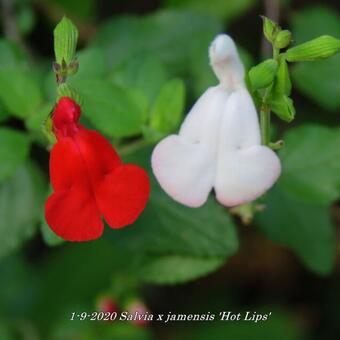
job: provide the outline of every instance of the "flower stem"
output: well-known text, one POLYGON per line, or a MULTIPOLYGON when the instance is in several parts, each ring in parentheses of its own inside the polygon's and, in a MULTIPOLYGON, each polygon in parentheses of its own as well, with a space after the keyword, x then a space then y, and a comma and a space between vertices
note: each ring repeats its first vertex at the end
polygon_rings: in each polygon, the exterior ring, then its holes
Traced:
MULTIPOLYGON (((271 121, 270 117, 271 111, 270 113, 270 108, 267 103, 268 95, 269 97, 270 88, 267 88, 264 94, 260 111, 260 120, 261 136, 261 140, 263 145, 270 146, 270 125, 271 121)), ((273 47, 273 58, 278 61, 279 55, 279 49, 273 47)))
POLYGON ((260 118, 261 132, 261 136, 262 144, 268 146, 270 142, 270 109, 266 104, 265 101, 262 105, 260 112, 260 118))

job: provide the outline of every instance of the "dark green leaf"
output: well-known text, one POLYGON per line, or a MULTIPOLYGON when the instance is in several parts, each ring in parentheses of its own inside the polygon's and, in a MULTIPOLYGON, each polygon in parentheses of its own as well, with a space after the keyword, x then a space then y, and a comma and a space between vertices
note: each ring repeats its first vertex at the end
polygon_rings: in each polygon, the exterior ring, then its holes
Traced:
MULTIPOLYGON (((320 105, 327 109, 336 111, 340 106, 340 85, 339 81, 340 55, 337 55, 327 60, 312 62, 314 63, 302 63, 293 67, 292 74, 294 82, 297 88, 320 105)), ((309 40, 325 34, 331 35, 338 38, 340 37, 340 19, 336 12, 330 9, 317 7, 313 7, 299 12, 293 17, 292 24, 293 37, 297 44, 305 42, 309 40)))
POLYGON ((265 212, 259 215, 259 228, 272 240, 293 249, 307 267, 318 274, 328 274, 331 270, 335 261, 336 248, 335 237, 332 225, 330 219, 328 207, 305 203, 283 191, 278 188, 274 190, 270 191, 267 197, 267 204, 265 212))
POLYGON ((43 199, 45 194, 44 192, 45 188, 43 176, 33 164, 25 164, 17 169, 17 170, 9 180, 0 184, 0 237, 1 241, 0 258, 4 257, 19 246, 23 242, 31 237, 34 233, 36 229, 42 207, 43 199))
POLYGON ((282 178, 280 182, 284 189, 300 199, 308 203, 319 204, 328 204, 340 197, 340 133, 339 129, 332 129, 325 127, 309 125, 297 128, 290 131, 284 136, 285 146, 280 154, 282 159, 283 169, 282 178))
POLYGON ((13 129, 7 128, 0 128, 0 146, 1 144, 0 153, 0 182, 9 177, 13 174, 18 166, 25 161, 28 155, 30 146, 30 142, 28 136, 23 133, 13 129))

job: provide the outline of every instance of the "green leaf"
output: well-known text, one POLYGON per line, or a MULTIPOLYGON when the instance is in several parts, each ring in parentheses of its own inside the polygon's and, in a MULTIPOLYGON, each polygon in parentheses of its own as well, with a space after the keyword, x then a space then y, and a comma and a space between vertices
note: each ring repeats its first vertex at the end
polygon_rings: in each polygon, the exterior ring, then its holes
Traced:
POLYGON ((25 118, 34 113, 42 103, 42 94, 37 82, 32 73, 26 72, 25 71, 13 68, 0 69, 0 98, 7 110, 12 114, 19 118, 25 118))
POLYGON ((278 67, 278 63, 273 59, 269 59, 251 68, 249 72, 249 79, 251 83, 251 86, 252 90, 255 90, 267 87, 272 83, 275 77, 278 67))
POLYGON ((69 19, 65 17, 63 17, 54 30, 54 49, 55 53, 56 61, 59 65, 62 65, 64 61, 67 65, 73 61, 75 57, 75 53, 77 45, 78 33, 77 29, 69 19))
POLYGON ((244 13, 252 8, 257 2, 257 0, 230 0, 226 1, 222 0, 213 0, 209 1, 203 0, 166 0, 164 4, 168 7, 189 9, 206 13, 216 16, 220 17, 228 22, 238 17, 244 13))
POLYGON ((23 51, 18 46, 11 42, 4 39, 0 39, 0 69, 10 67, 20 67, 24 65, 26 61, 26 58, 23 51))
POLYGON ((5 256, 17 248, 22 243, 26 240, 32 237, 36 229, 43 202, 45 187, 43 176, 34 164, 28 164, 21 165, 9 180, 0 184, 0 238, 1 242, 0 253, 0 258, 5 256))
POLYGON ((164 10, 147 16, 124 16, 112 19, 102 26, 98 32, 94 40, 94 46, 98 46, 105 49, 111 66, 115 66, 120 64, 129 57, 141 52, 149 52, 160 58, 161 61, 177 72, 186 72, 191 62, 195 62, 195 58, 203 52, 207 55, 208 47, 213 37, 223 29, 222 22, 215 17, 200 13, 186 11, 164 10))
POLYGON ((123 63, 113 70, 110 79, 116 84, 124 87, 135 88, 142 92, 148 99, 151 104, 153 103, 161 88, 167 80, 168 76, 164 66, 160 59, 152 54, 143 52, 132 56, 123 63))
POLYGON ((23 133, 13 129, 7 128, 0 128, 0 146, 1 144, 0 153, 0 182, 9 177, 14 173, 17 167, 21 164, 27 159, 30 147, 30 142, 28 136, 23 133))
POLYGON ((173 79, 168 82, 161 88, 158 96, 155 102, 151 111, 150 122, 150 127, 155 130, 165 134, 169 133, 175 130, 178 126, 181 120, 183 113, 185 98, 185 89, 183 81, 179 79, 173 79))
POLYGON ((302 44, 296 46, 287 50, 285 54, 286 61, 293 62, 312 61, 329 58, 335 54, 340 52, 340 40, 328 35, 324 35, 302 44))
MULTIPOLYGON (((340 55, 336 55, 326 60, 317 61, 312 63, 301 63, 293 67, 292 74, 295 86, 304 94, 326 109, 336 111, 340 106, 340 86, 338 74, 340 67, 340 55)), ((293 16, 292 25, 293 36, 297 43, 301 43, 325 34, 340 38, 340 18, 335 11, 326 8, 316 7, 309 8, 311 9, 304 10, 293 16)))
POLYGON ((190 280, 199 278, 201 276, 206 275, 210 272, 214 271, 224 263, 225 259, 220 257, 212 257, 202 258, 190 256, 172 255, 165 255, 163 256, 147 256, 145 259, 141 260, 141 264, 138 267, 137 276, 146 282, 161 284, 176 284, 190 280))
MULTIPOLYGON (((305 203, 283 191, 278 188, 269 192, 266 200, 267 204, 265 212, 259 215, 259 228, 272 240, 293 249, 307 267, 316 273, 324 275, 330 273, 334 263, 336 252, 336 247, 334 231, 330 219, 328 207, 305 203)), ((306 156, 302 157, 299 158, 306 159, 306 156)))
POLYGON ((285 146, 280 153, 282 159, 283 171, 282 177, 280 182, 282 187, 288 192, 306 203, 315 204, 329 204, 340 197, 340 130, 314 125, 308 125, 291 130, 284 136, 285 146))
MULTIPOLYGON (((149 202, 145 210, 133 226, 118 230, 110 231, 107 235, 118 249, 123 249, 128 252, 139 254, 140 260, 138 264, 142 269, 145 265, 145 274, 144 279, 150 282, 175 283, 193 279, 210 272, 224 262, 238 250, 238 240, 233 222, 226 209, 217 204, 213 199, 209 199, 205 205, 197 209, 193 209, 180 205, 168 197, 152 179, 152 188, 149 202), (163 264, 162 277, 157 277, 152 269, 157 267, 163 264), (175 263, 179 258, 183 258, 183 266, 178 265, 175 269, 175 263), (190 262, 193 266, 190 271, 190 262), (184 265, 188 269, 184 271, 184 265)), ((124 160, 141 165, 145 168, 149 168, 150 150, 146 149, 137 152, 124 160)))
POLYGON ((84 98, 83 109, 84 114, 94 125, 97 129, 111 137, 123 137, 136 135, 141 133, 143 124, 147 118, 147 99, 140 93, 131 89, 126 89, 122 88, 102 79, 96 78, 75 77, 70 82, 78 90, 80 95, 84 98))
POLYGON ((79 68, 77 74, 78 78, 79 77, 87 76, 85 77, 94 76, 106 76, 108 71, 108 62, 105 55, 104 50, 99 48, 87 48, 77 53, 77 59, 79 63, 79 68))

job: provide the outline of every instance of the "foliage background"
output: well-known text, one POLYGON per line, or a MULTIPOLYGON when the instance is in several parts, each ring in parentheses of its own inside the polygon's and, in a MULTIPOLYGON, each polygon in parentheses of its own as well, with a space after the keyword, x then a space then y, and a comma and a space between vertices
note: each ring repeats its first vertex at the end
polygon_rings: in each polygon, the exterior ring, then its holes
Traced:
POLYGON ((285 140, 286 145, 280 153, 284 168, 283 175, 273 190, 261 200, 267 209, 257 214, 251 225, 244 225, 239 218, 215 203, 213 196, 203 208, 193 210, 180 206, 169 199, 152 180, 152 196, 147 209, 135 225, 116 231, 107 229, 102 240, 82 244, 66 244, 52 234, 43 220, 43 204, 48 192, 48 144, 40 125, 55 103, 55 82, 51 69, 53 57, 53 28, 65 12, 76 24, 80 30, 79 58, 80 72, 70 81, 83 96, 83 123, 98 130, 110 139, 127 161, 133 161, 148 168, 153 143, 163 135, 176 130, 188 109, 205 88, 216 83, 208 64, 207 47, 212 38, 221 31, 230 33, 238 44, 243 58, 248 68, 262 60, 267 50, 263 44, 260 14, 280 15, 280 24, 292 30, 294 42, 299 43, 323 34, 330 34, 340 39, 340 15, 338 1, 280 1, 279 11, 275 10, 275 1, 239 0, 145 0, 141 1, 47 0, 1 0, 2 36, 0 46, 0 339, 205 339, 209 337, 216 339, 337 339, 340 333, 340 265, 336 258, 339 248, 340 198, 340 54, 325 61, 298 64, 291 67, 297 118, 288 126, 274 119, 275 128, 273 134, 285 140), (142 299, 152 312, 205 313, 223 310, 273 312, 267 323, 194 323, 152 324, 143 329, 130 323, 69 322, 71 311, 91 311, 96 309, 96 299, 103 294, 110 294, 124 309, 130 299, 142 299))

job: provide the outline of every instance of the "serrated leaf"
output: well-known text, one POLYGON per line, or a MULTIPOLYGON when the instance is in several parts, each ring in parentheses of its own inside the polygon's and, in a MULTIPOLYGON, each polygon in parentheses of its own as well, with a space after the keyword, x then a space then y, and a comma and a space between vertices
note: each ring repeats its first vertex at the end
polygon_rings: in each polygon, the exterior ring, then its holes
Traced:
POLYGON ((1 144, 0 153, 0 182, 9 177, 15 172, 17 167, 21 164, 27 159, 30 147, 30 142, 28 136, 25 134, 16 130, 8 128, 0 128, 0 146, 1 144))
POLYGON ((0 98, 7 110, 12 114, 19 118, 26 118, 37 110, 38 110, 43 100, 41 91, 33 74, 16 68, 5 68, 0 70, 0 98))
POLYGON ((177 128, 181 120, 183 114, 185 98, 185 89, 183 81, 179 79, 173 79, 168 82, 161 88, 159 93, 151 110, 150 121, 150 127, 156 131, 160 132, 165 134, 173 131, 177 128))
POLYGON ((75 53, 77 45, 78 33, 77 29, 71 21, 67 18, 63 17, 54 30, 54 47, 56 62, 61 65, 63 64, 63 60, 67 65, 75 58, 75 53))
POLYGON ((276 73, 278 69, 278 63, 273 59, 269 59, 251 68, 249 72, 249 78, 251 85, 252 91, 267 87, 272 83, 276 75, 276 73))
POLYGON ((31 237, 34 233, 36 229, 44 197, 45 185, 43 175, 38 170, 36 166, 30 163, 26 163, 17 169, 10 179, 0 184, 0 235, 1 241, 0 258, 2 258, 17 248, 23 242, 31 237))

